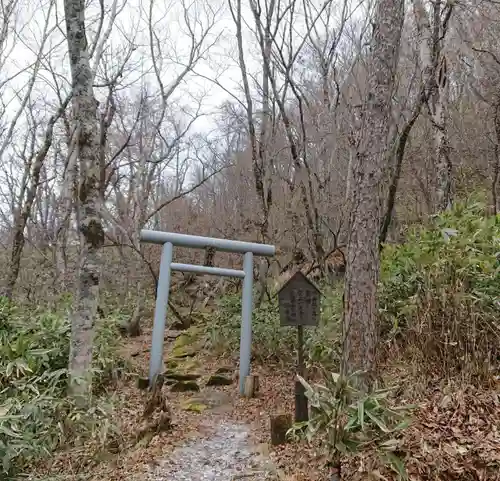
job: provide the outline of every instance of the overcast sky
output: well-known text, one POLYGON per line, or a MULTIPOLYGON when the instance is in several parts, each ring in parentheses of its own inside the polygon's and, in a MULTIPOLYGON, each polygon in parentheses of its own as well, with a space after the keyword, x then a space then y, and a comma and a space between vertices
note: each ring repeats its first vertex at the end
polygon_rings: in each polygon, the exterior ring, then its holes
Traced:
MULTIPOLYGON (((19 0, 20 6, 14 29, 9 33, 8 44, 0 58, 8 56, 0 72, 0 83, 9 75, 15 75, 27 68, 26 72, 19 75, 1 89, 3 102, 7 104, 9 115, 13 115, 19 103, 19 87, 27 84, 33 63, 40 49, 44 29, 50 33, 43 49, 44 59, 37 83, 34 88, 33 98, 55 99, 54 74, 49 70, 54 70, 59 84, 69 88, 69 74, 62 0, 19 0)), ((193 27, 199 35, 210 22, 214 24, 205 42, 207 46, 213 44, 209 51, 197 65, 194 71, 206 77, 215 78, 229 91, 238 94, 241 75, 238 67, 234 23, 231 17, 227 0, 185 0, 193 27)), ((115 70, 131 42, 137 47, 127 64, 128 68, 122 82, 132 94, 140 88, 140 77, 148 79, 153 86, 156 82, 152 70, 148 25, 150 0, 116 0, 117 16, 111 35, 105 45, 100 67, 115 70)), ((182 68, 182 64, 186 62, 189 51, 189 41, 181 0, 154 0, 152 14, 155 34, 162 48, 163 60, 161 68, 163 81, 167 86, 182 68)), ((222 102, 231 97, 224 90, 195 74, 191 74, 177 92, 176 101, 186 104, 191 96, 197 98, 205 94, 204 104, 208 112, 217 108, 222 102)), ((250 73, 257 73, 259 69, 255 39, 250 29, 246 28, 244 32, 244 41, 247 52, 246 60, 250 73)), ((91 0, 87 13, 88 40, 93 40, 97 26, 99 1, 91 0)), ((114 0, 104 0, 107 12, 106 19, 102 31, 106 32, 114 0)), ((243 1, 243 20, 252 26, 251 15, 247 7, 248 1, 243 1)), ((299 12, 294 27, 298 34, 301 29, 299 12)), ((204 123, 198 124, 197 129, 205 130, 204 123)))
MULTIPOLYGON (((69 86, 69 69, 66 44, 63 33, 65 27, 61 0, 52 5, 50 0, 20 0, 22 5, 15 26, 15 31, 10 32, 7 46, 0 58, 5 59, 0 74, 0 82, 16 76, 0 88, 7 115, 11 118, 19 109, 20 94, 29 82, 33 64, 40 49, 44 31, 50 33, 43 49, 44 57, 37 81, 33 89, 32 99, 39 99, 38 107, 42 108, 47 100, 56 100, 55 76, 59 84, 67 90, 69 86)), ((218 80, 227 90, 237 94, 239 89, 240 72, 235 60, 234 24, 225 0, 205 1, 190 2, 189 15, 199 35, 209 23, 215 23, 205 42, 206 46, 213 44, 203 59, 198 62, 194 74, 189 75, 174 96, 176 104, 197 104, 189 98, 198 99, 203 96, 206 113, 212 112, 231 96, 213 83, 195 74, 218 80)), ((121 82, 131 94, 139 90, 142 77, 156 87, 152 67, 147 20, 149 13, 149 0, 117 0, 118 14, 110 37, 105 46, 100 68, 115 70, 131 42, 137 47, 127 64, 126 72, 121 82)), ((189 38, 180 3, 176 0, 155 0, 153 10, 154 29, 162 49, 162 81, 167 85, 174 79, 187 60, 189 52, 189 38)), ((92 40, 96 29, 97 2, 93 0, 87 16, 88 36, 92 40)), ((256 47, 250 32, 246 32, 246 44, 249 54, 247 60, 252 71, 259 67, 250 56, 256 47)), ((195 127, 204 131, 207 127, 207 117, 195 127)), ((106 0, 107 7, 112 7, 112 0, 106 0)), ((108 14, 103 29, 107 30, 108 14)), ((97 95, 105 93, 96 88, 97 95)), ((96 83, 100 83, 98 71, 96 83)))
MULTIPOLYGON (((17 16, 12 20, 6 41, 0 51, 0 96, 4 109, 0 124, 0 156, 4 146, 6 155, 12 148, 22 148, 26 130, 26 112, 31 111, 42 133, 47 120, 61 104, 58 95, 63 99, 70 90, 70 78, 65 31, 63 0, 18 0, 17 16), (30 106, 19 118, 13 140, 5 141, 9 123, 20 113, 20 106, 28 88, 35 60, 42 51, 38 75, 28 102, 30 106)), ((226 99, 234 102, 231 93, 241 98, 241 73, 238 65, 234 23, 226 0, 158 0, 153 1, 152 15, 155 40, 161 47, 161 60, 158 64, 166 90, 185 65, 189 54, 190 39, 182 5, 187 6, 188 18, 197 38, 211 25, 211 29, 205 40, 205 48, 211 47, 175 91, 169 102, 169 112, 177 118, 187 118, 201 101, 203 115, 193 125, 192 132, 207 134, 215 129, 218 109, 226 99), (219 87, 208 79, 217 80, 224 88, 219 87)), ((122 102, 138 100, 141 89, 147 84, 150 93, 160 91, 152 66, 148 22, 151 0, 104 0, 106 12, 100 38, 106 35, 114 7, 116 17, 111 33, 101 52, 101 59, 95 80, 97 97, 101 101, 105 99, 106 89, 99 88, 104 72, 111 76, 123 63, 123 59, 133 44, 134 49, 126 64, 118 93, 122 102)), ((247 7, 249 0, 243 0, 243 21, 248 22, 244 30, 247 70, 258 79, 260 69, 251 13, 247 7)), ((24 166, 3 161, 0 176, 0 202, 6 202, 12 190, 6 180, 15 178, 24 166)), ((87 37, 92 45, 100 16, 98 0, 90 0, 87 12, 87 37)), ((297 35, 294 41, 299 42, 304 28, 299 12, 293 26, 297 35)), ((3 158, 14 158, 21 163, 20 156, 7 156, 3 158)), ((324 0, 316 0, 318 9, 324 0)), ((92 61, 94 67, 99 47, 92 61)))

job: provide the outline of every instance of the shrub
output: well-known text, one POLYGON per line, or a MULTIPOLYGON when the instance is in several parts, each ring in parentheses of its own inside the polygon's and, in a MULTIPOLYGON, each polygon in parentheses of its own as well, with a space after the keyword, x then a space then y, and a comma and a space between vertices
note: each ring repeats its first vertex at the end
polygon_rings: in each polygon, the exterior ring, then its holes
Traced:
MULTIPOLYGON (((293 352, 294 338, 292 330, 280 326, 278 307, 277 303, 266 303, 262 304, 260 308, 254 309, 252 320, 252 356, 259 361, 272 360, 290 360, 293 352)), ((214 318, 209 320, 208 337, 209 344, 214 351, 219 354, 226 352, 233 354, 239 352, 241 319, 241 296, 236 295, 223 297, 219 302, 218 310, 214 318)))
POLYGON ((409 424, 408 415, 413 406, 394 406, 388 395, 396 388, 382 389, 375 389, 368 393, 358 390, 355 386, 359 384, 357 377, 361 373, 354 373, 348 377, 343 377, 335 373, 325 373, 323 384, 310 384, 299 376, 300 381, 306 389, 306 395, 309 399, 310 415, 309 421, 295 424, 288 434, 292 436, 305 436, 309 442, 318 441, 324 450, 332 468, 336 469, 340 480, 340 460, 342 455, 361 455, 367 451, 376 452, 381 462, 397 473, 399 479, 407 479, 404 460, 398 451, 401 442, 400 435, 409 424))
POLYGON ((334 285, 323 285, 321 289, 323 295, 321 303, 321 315, 318 328, 306 329, 307 336, 305 341, 309 367, 320 366, 326 369, 339 369, 342 351, 341 334, 342 312, 343 308, 342 303, 343 284, 338 283, 334 285))
MULTIPOLYGON (((29 311, 17 307, 5 299, 0 299, 0 322, 2 326, 0 333, 0 473, 4 476, 12 476, 43 456, 48 456, 59 446, 96 436, 103 440, 103 432, 112 429, 107 420, 108 410, 102 399, 97 398, 92 401, 90 408, 83 411, 75 406, 66 395, 68 376, 67 366, 69 353, 70 322, 58 313, 29 311)), ((116 322, 112 319, 107 319, 99 324, 95 343, 94 362, 94 377, 96 392, 102 389, 113 377, 117 368, 124 367, 116 352, 118 339, 116 322)))
MULTIPOLYGON (((253 310, 252 327, 252 354, 257 361, 264 361, 295 362, 295 352, 297 341, 296 329, 292 327, 280 327, 278 298, 273 298, 272 302, 267 301, 262 303, 260 307, 253 310)), ((309 365, 337 366, 340 358, 340 338, 341 288, 328 286, 324 289, 326 294, 322 303, 320 325, 316 328, 304 329, 306 359, 309 365)), ((210 346, 217 354, 228 353, 235 354, 239 352, 241 317, 241 299, 239 295, 222 297, 219 301, 218 309, 213 317, 208 320, 207 329, 207 339, 210 346)))
POLYGON ((410 231, 406 244, 399 246, 386 246, 383 255, 380 297, 381 318, 383 335, 398 341, 424 356, 429 369, 441 369, 449 373, 463 371, 475 375, 486 375, 492 364, 500 354, 498 340, 500 332, 500 269, 499 262, 500 240, 500 217, 485 217, 485 206, 479 203, 456 204, 454 209, 434 218, 429 228, 417 227, 410 231))

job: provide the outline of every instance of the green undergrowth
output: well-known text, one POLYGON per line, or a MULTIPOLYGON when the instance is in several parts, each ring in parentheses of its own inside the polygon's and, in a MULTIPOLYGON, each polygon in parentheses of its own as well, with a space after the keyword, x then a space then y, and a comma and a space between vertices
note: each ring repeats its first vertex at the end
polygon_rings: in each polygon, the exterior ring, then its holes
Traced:
MULTIPOLYGON (((252 357, 258 362, 279 362, 288 363, 296 360, 297 331, 296 327, 284 327, 280 326, 278 298, 274 297, 272 302, 266 301, 253 311, 252 324, 252 357)), ((320 364, 324 366, 333 366, 339 360, 340 352, 340 345, 338 341, 340 337, 341 303, 342 296, 341 285, 328 287, 328 295, 324 296, 322 301, 320 322, 318 327, 313 328, 305 327, 304 332, 306 357, 309 364, 320 364)), ((234 354, 239 351, 241 316, 241 295, 225 296, 219 300, 218 308, 211 319, 207 323, 207 339, 209 347, 217 354, 234 354)))
POLYGON ((500 216, 485 216, 485 205, 479 202, 459 203, 452 210, 434 218, 430 228, 414 227, 408 234, 406 243, 399 246, 385 246, 383 257, 380 295, 381 327, 383 338, 396 342, 412 351, 424 368, 447 375, 466 375, 469 382, 490 377, 497 368, 500 355, 500 263, 500 216))
POLYGON ((118 353, 120 338, 118 331, 118 318, 111 316, 98 321, 94 350, 93 393, 90 405, 84 409, 78 408, 66 394, 68 379, 68 366, 70 338, 70 323, 64 309, 59 312, 35 310, 15 305, 0 297, 0 479, 12 479, 26 471, 39 460, 51 456, 56 449, 89 442, 103 443, 116 432, 109 418, 113 408, 112 396, 107 390, 114 380, 128 368, 118 353))
MULTIPOLYGON (((414 453, 407 450, 404 432, 412 419, 413 406, 407 404, 406 388, 411 385, 426 386, 418 380, 458 383, 481 385, 499 377, 500 364, 500 217, 485 216, 485 205, 478 201, 455 205, 453 209, 431 219, 426 226, 413 226, 407 233, 405 243, 398 245, 385 245, 382 254, 379 293, 379 330, 380 381, 369 394, 356 388, 360 383, 355 372, 349 379, 337 375, 341 351, 342 284, 320 286, 323 293, 320 326, 306 330, 306 357, 310 366, 321 366, 322 383, 309 383, 302 380, 308 396, 311 416, 309 423, 296 425, 289 433, 321 444, 332 466, 339 469, 348 457, 375 463, 381 479, 392 479, 390 471, 400 480, 408 479, 405 463, 414 453), (409 376, 394 375, 391 366, 402 366, 409 376)), ((273 360, 291 364, 295 359, 296 333, 294 328, 280 327, 278 302, 276 298, 254 310, 253 323, 252 353, 256 361, 273 360)), ((241 301, 239 295, 222 298, 212 320, 207 323, 207 337, 211 348, 217 352, 237 354, 239 347, 241 301)))
MULTIPOLYGON (((451 375, 457 371, 470 373, 472 382, 478 376, 489 376, 494 369, 500 356, 498 340, 500 334, 500 217, 485 216, 485 205, 471 202, 467 204, 457 204, 454 209, 434 218, 427 227, 417 226, 411 229, 404 244, 385 246, 382 254, 379 321, 381 346, 390 346, 397 343, 413 354, 431 370, 440 369, 451 375)), ((341 350, 342 283, 320 286, 322 293, 321 321, 317 328, 305 328, 306 356, 310 365, 319 365, 327 369, 337 369, 341 350)), ((264 303, 253 312, 252 354, 255 360, 291 362, 295 359, 296 329, 291 327, 280 327, 277 297, 264 303)), ((217 353, 236 353, 239 349, 241 310, 241 295, 223 297, 219 302, 219 308, 207 324, 207 337, 210 347, 217 353)))

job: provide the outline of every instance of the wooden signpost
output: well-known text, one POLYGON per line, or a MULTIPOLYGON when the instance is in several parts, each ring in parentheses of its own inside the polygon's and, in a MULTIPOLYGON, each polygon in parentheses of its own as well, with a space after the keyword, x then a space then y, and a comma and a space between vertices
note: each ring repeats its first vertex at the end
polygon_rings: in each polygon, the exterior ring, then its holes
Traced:
MULTIPOLYGON (((280 317, 280 324, 283 326, 297 326, 298 347, 297 370, 299 375, 305 379, 305 371, 303 347, 304 342, 303 335, 303 326, 314 327, 318 325, 320 313, 320 298, 321 294, 319 290, 302 272, 298 271, 281 287, 278 293, 280 317)), ((304 386, 296 379, 295 386, 295 422, 308 421, 308 405, 304 386)))

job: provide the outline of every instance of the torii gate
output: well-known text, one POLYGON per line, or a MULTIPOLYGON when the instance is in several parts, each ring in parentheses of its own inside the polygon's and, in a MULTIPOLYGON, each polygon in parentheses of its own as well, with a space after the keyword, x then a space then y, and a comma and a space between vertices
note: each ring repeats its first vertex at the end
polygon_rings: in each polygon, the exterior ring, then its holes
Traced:
POLYGON ((253 256, 266 256, 271 257, 275 255, 275 246, 263 244, 238 241, 148 230, 142 230, 140 234, 140 241, 148 243, 163 244, 162 250, 156 300, 149 370, 149 382, 151 386, 157 375, 161 373, 163 354, 164 335, 171 277, 171 272, 176 271, 228 277, 243 278, 242 305, 242 316, 240 344, 239 386, 240 394, 244 393, 245 377, 250 374, 253 296, 253 256), (187 264, 173 263, 172 259, 174 246, 203 249, 210 248, 220 251, 244 254, 243 270, 238 270, 187 264))

